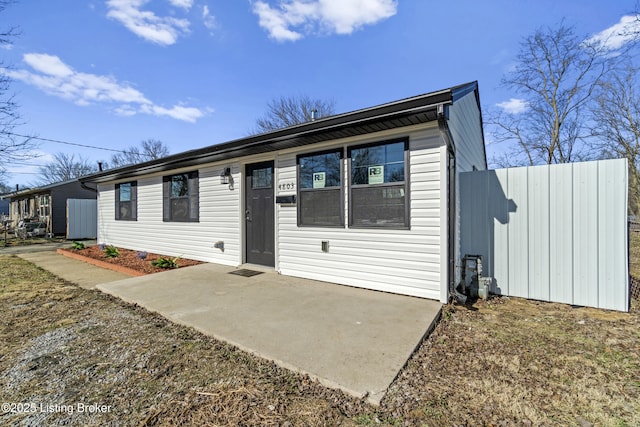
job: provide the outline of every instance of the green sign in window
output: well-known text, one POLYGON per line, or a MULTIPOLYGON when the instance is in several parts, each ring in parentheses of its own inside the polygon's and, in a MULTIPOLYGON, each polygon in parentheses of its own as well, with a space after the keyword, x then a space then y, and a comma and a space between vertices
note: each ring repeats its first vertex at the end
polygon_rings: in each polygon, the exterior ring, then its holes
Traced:
POLYGON ((368 184, 380 184, 384 183, 384 166, 380 165, 381 166, 369 166, 368 169, 368 184))
POLYGON ((314 172, 313 175, 313 188, 325 188, 326 184, 326 172, 314 172))

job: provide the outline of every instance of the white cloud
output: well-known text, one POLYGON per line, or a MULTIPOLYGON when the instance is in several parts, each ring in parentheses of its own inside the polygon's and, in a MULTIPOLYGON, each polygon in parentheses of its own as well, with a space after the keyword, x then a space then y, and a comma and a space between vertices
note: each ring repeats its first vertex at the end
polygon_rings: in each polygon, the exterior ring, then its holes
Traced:
POLYGON ((158 116, 167 116, 175 119, 194 123, 205 114, 201 110, 191 107, 185 107, 180 105, 174 106, 171 108, 167 108, 155 105, 142 105, 142 111, 146 113, 158 116))
POLYGON ((24 62, 25 62, 37 71, 51 76, 64 77, 73 74, 72 69, 65 64, 56 56, 44 54, 25 54, 23 58, 24 62))
MULTIPOLYGON (((171 45, 175 43, 180 35, 188 33, 189 29, 189 21, 185 19, 179 19, 172 17, 161 17, 150 11, 141 9, 149 0, 107 0, 108 11, 107 16, 121 23, 130 31, 148 41, 162 45, 171 45)), ((184 8, 191 7, 193 0, 171 0, 172 5, 184 8)))
POLYGON ((259 25, 268 31, 270 37, 278 41, 294 41, 316 31, 332 34, 350 34, 364 26, 374 24, 395 15, 397 11, 397 0, 278 0, 277 5, 273 7, 265 1, 259 0, 253 4, 253 11, 259 18, 259 25))
POLYGON ((640 20, 634 15, 628 15, 622 17, 618 23, 611 26, 589 38, 586 42, 596 44, 607 50, 615 50, 619 49, 629 42, 638 38, 640 31, 640 20))
POLYGON ((188 10, 193 6, 194 0, 169 0, 169 1, 173 6, 182 8, 186 10, 188 10))
POLYGON ((208 30, 213 30, 216 26, 216 21, 214 16, 210 14, 209 6, 205 5, 204 4, 202 11, 202 16, 203 22, 206 28, 210 29, 208 30))
POLYGON ((502 109, 506 112, 510 114, 519 114, 527 111, 528 107, 528 103, 522 99, 512 98, 506 101, 496 104, 496 106, 502 109))
POLYGON ((157 105, 148 99, 143 93, 126 83, 118 82, 115 77, 78 72, 66 64, 57 56, 45 54, 29 53, 24 55, 24 62, 31 67, 33 71, 22 69, 1 71, 8 76, 34 86, 47 93, 70 101, 81 106, 85 106, 100 103, 117 105, 114 110, 118 115, 130 116, 141 113, 158 116, 165 116, 192 123, 206 114, 201 109, 179 105, 168 108, 157 105))

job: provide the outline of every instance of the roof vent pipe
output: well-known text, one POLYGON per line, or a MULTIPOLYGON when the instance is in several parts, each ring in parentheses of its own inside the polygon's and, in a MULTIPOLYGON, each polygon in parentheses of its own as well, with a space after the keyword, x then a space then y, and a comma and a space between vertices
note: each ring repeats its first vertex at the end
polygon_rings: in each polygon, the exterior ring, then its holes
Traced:
POLYGON ((97 162, 98 166, 99 172, 102 172, 103 170, 103 163, 100 161, 97 162))
POLYGON ((318 113, 317 109, 313 109, 312 111, 311 109, 311 121, 315 121, 317 117, 316 118, 317 114, 317 111, 318 113))

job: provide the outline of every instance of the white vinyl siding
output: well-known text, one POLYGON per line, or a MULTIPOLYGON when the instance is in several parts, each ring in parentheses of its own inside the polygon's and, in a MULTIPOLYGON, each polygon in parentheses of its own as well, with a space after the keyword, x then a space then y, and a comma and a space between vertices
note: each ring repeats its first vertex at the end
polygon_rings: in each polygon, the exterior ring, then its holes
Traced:
POLYGON ((234 189, 230 190, 228 184, 221 184, 220 176, 228 164, 199 168, 199 201, 200 223, 163 222, 163 204, 162 175, 140 178, 137 185, 138 197, 138 220, 134 222, 114 220, 115 184, 100 185, 98 241, 120 247, 230 265, 237 265, 241 263, 240 225, 240 214, 239 210, 241 186, 240 168, 238 164, 232 167, 232 174, 234 181, 234 189), (224 241, 224 252, 212 246, 219 241, 224 241))
MULTIPOLYGON (((409 164, 406 172, 410 187, 410 230, 400 230, 341 228, 298 227, 296 206, 277 206, 277 232, 278 252, 277 267, 282 274, 366 288, 436 299, 440 300, 440 266, 441 258, 440 231, 441 175, 440 148, 442 140, 437 129, 431 125, 431 129, 396 135, 409 137, 409 164), (322 252, 322 241, 329 241, 329 252, 322 252)), ((285 189, 287 183, 296 182, 296 155, 313 152, 308 149, 280 155, 277 159, 278 176, 277 193, 281 195, 296 193, 285 189)), ((343 182, 345 218, 348 218, 348 183, 343 182)), ((348 177, 346 159, 343 163, 344 176, 348 177)), ((385 141, 381 139, 372 139, 364 142, 385 141)), ((344 142, 338 146, 347 147, 350 143, 344 142)))
POLYGON ((484 170, 487 168, 482 126, 479 107, 475 97, 476 93, 472 92, 457 100, 449 108, 449 128, 455 144, 457 173, 475 170, 484 170))

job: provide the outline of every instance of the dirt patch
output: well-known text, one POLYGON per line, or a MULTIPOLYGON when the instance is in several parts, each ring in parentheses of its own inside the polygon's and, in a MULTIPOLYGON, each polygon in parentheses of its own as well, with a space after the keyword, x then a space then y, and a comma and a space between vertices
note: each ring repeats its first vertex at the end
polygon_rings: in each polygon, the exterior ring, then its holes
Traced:
POLYGON ((493 425, 497 426, 640 425, 640 315, 636 305, 630 314, 509 298, 499 298, 465 307, 446 306, 441 320, 430 337, 421 344, 377 408, 224 343, 168 321, 137 306, 126 304, 96 291, 82 289, 65 282, 19 258, 0 255, 0 402, 34 404, 36 411, 0 412, 0 425, 253 426, 277 426, 449 426, 493 425), (109 407, 108 412, 68 412, 65 408, 77 408, 79 404, 109 407))
POLYGON ((202 264, 200 261, 177 257, 179 258, 158 254, 131 250, 120 248, 116 248, 118 255, 114 257, 106 257, 105 246, 95 245, 80 249, 59 249, 63 252, 67 252, 115 265, 124 267, 146 274, 165 271, 168 269, 154 266, 152 262, 160 258, 165 258, 171 260, 175 260, 178 268, 202 264))
POLYGON ((325 388, 316 382, 185 327, 174 324, 137 306, 125 304, 98 291, 83 289, 69 284, 17 257, 0 256, 0 367, 0 402, 15 405, 0 413, 0 425, 172 425, 285 425, 356 425, 350 421, 355 414, 373 412, 372 407, 339 391, 325 388), (103 412, 78 411, 90 406, 103 412))

